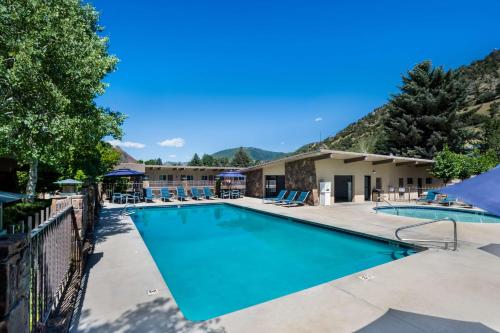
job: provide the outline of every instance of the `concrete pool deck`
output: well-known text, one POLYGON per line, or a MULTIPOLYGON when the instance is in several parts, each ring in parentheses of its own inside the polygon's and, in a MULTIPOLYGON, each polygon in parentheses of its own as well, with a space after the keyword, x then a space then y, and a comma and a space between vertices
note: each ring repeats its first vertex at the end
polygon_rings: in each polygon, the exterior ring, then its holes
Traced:
MULTIPOLYGON (((459 248, 455 252, 432 248, 420 253, 241 310, 204 322, 192 322, 184 319, 134 224, 129 217, 120 217, 121 205, 106 204, 95 231, 96 243, 94 253, 89 260, 79 305, 73 319, 71 332, 289 332, 500 332, 500 256, 479 248, 500 242, 500 224, 458 223, 459 248), (157 290, 148 295, 150 289, 157 290)), ((244 198, 236 200, 189 201, 185 204, 224 202, 235 204, 391 239, 397 227, 414 223, 416 219, 383 214, 374 214, 371 204, 336 204, 330 207, 306 207, 288 208, 262 204, 260 199, 244 198)), ((411 237, 451 237, 451 226, 448 222, 421 228, 418 232, 405 233, 411 237)), ((151 207, 156 204, 140 204, 151 207)), ((490 245, 488 249, 497 247, 490 245)))

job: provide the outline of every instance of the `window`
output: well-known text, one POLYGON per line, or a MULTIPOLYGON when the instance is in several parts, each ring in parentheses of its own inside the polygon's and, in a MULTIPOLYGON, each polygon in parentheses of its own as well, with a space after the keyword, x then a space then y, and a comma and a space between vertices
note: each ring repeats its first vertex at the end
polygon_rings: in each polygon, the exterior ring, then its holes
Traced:
POLYGON ((194 179, 193 176, 194 175, 181 175, 181 181, 192 181, 194 179))
POLYGON ((167 179, 167 175, 159 175, 159 180, 162 181, 166 181, 167 179))
POLYGON ((413 185, 413 178, 409 177, 407 179, 407 185, 413 185))
POLYGON ((208 178, 209 181, 213 181, 214 179, 214 175, 209 175, 208 178))
POLYGON ((398 182, 398 186, 400 187, 404 187, 404 178, 399 178, 398 182))
POLYGON ((167 180, 169 181, 173 181, 174 179, 173 175, 167 175, 167 180))
POLYGON ((425 183, 428 185, 432 184, 432 178, 429 177, 425 179, 425 183))
POLYGON ((376 180, 376 189, 381 190, 382 188, 382 179, 381 177, 377 177, 376 180))
POLYGON ((201 178, 202 181, 207 181, 208 180, 208 176, 206 175, 202 175, 201 178))

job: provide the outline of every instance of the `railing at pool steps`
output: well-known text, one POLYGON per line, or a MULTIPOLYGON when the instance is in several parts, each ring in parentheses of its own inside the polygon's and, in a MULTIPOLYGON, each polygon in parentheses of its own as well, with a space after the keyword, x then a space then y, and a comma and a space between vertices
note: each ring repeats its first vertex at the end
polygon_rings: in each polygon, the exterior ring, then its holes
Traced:
POLYGON ((120 214, 122 217, 127 216, 129 216, 135 214, 135 210, 131 210, 129 211, 126 209, 131 208, 136 208, 136 205, 126 204, 123 208, 120 214))
POLYGON ((379 195, 378 200, 376 200, 376 207, 375 212, 378 213, 378 204, 380 201, 381 200, 388 204, 388 205, 396 211, 396 215, 400 216, 399 215, 399 208, 393 205, 387 200, 381 196, 380 197, 379 195))
POLYGON ((448 244, 453 244, 452 250, 455 251, 458 245, 457 234, 457 224, 455 219, 448 217, 444 217, 446 218, 442 218, 434 220, 422 222, 410 225, 397 228, 395 232, 395 236, 398 240, 403 241, 411 242, 434 243, 442 243, 445 245, 445 249, 448 249, 448 244), (400 231, 416 227, 430 224, 440 222, 442 221, 449 221, 453 223, 453 240, 449 240, 425 239, 420 239, 402 238, 398 235, 400 231))

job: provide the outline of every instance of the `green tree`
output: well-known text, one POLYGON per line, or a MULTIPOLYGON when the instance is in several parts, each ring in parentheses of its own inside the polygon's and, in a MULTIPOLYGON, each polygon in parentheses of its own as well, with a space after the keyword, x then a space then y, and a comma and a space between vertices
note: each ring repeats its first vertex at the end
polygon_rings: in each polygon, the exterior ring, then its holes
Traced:
POLYGON ((196 152, 193 157, 189 163, 187 164, 190 166, 201 166, 202 164, 201 165, 201 160, 198 154, 196 152))
POLYGON ((204 154, 201 159, 201 165, 206 166, 214 166, 214 157, 210 155, 206 154, 204 154))
POLYGON ((95 98, 104 93, 106 85, 101 80, 116 67, 117 58, 108 54, 107 45, 109 40, 99 35, 103 30, 98 24, 98 12, 89 4, 84 5, 78 0, 2 0, 0 6, 0 154, 12 154, 20 164, 29 164, 29 172, 26 191, 32 200, 35 195, 39 163, 55 166, 71 158, 72 152, 94 149, 101 139, 108 134, 118 139, 121 135, 122 115, 100 107, 95 104, 95 98))
POLYGON ((163 162, 161 158, 158 158, 154 159, 147 160, 143 163, 146 165, 163 165, 163 162))
POLYGON ((252 164, 252 160, 246 151, 241 147, 239 149, 234 156, 231 162, 231 165, 237 167, 247 167, 251 165, 252 164))
POLYGON ((431 173, 436 177, 442 180, 446 184, 451 180, 458 176, 458 167, 457 154, 451 152, 447 146, 445 145, 444 149, 440 152, 436 154, 435 158, 435 162, 432 168, 431 173))
POLYGON ((120 152, 113 148, 113 146, 106 142, 100 141, 93 149, 73 151, 70 158, 67 162, 67 165, 63 163, 59 164, 64 168, 59 168, 62 176, 65 178, 73 178, 77 179, 77 172, 80 170, 85 176, 87 178, 91 180, 98 180, 101 176, 110 171, 120 162, 120 152))
POLYGON ((214 158, 214 161, 213 166, 217 166, 222 167, 230 166, 231 161, 226 157, 221 157, 219 158, 214 158))
POLYGON ((491 150, 496 152, 498 160, 500 157, 500 103, 492 103, 489 110, 488 117, 485 122, 484 127, 484 138, 482 144, 482 150, 485 151, 491 150))
POLYGON ((426 61, 417 65, 402 78, 403 82, 400 93, 393 96, 387 107, 387 115, 383 120, 383 128, 386 135, 377 143, 376 150, 380 153, 414 157, 431 158, 447 144, 452 151, 460 152, 469 134, 464 128, 462 116, 456 113, 463 104, 465 96, 464 86, 452 71, 446 71, 441 67, 433 68, 431 62, 426 61))

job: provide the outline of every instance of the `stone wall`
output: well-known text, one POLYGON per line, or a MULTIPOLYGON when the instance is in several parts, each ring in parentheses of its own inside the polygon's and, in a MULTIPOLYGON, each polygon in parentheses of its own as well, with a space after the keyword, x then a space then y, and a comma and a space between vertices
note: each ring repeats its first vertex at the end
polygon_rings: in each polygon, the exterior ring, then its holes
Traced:
POLYGON ((28 332, 29 328, 29 301, 30 297, 29 292, 29 258, 28 243, 25 235, 9 235, 9 237, 0 240, 0 332, 7 333, 19 333, 28 332))
POLYGON ((246 177, 246 186, 245 195, 251 197, 253 197, 262 198, 263 194, 263 173, 262 169, 257 169, 259 170, 256 170, 245 173, 246 177))
POLYGON ((300 160, 285 163, 285 186, 287 190, 309 191, 311 192, 307 199, 306 203, 310 205, 315 205, 319 204, 318 189, 315 164, 314 160, 310 159, 304 159, 300 160))

